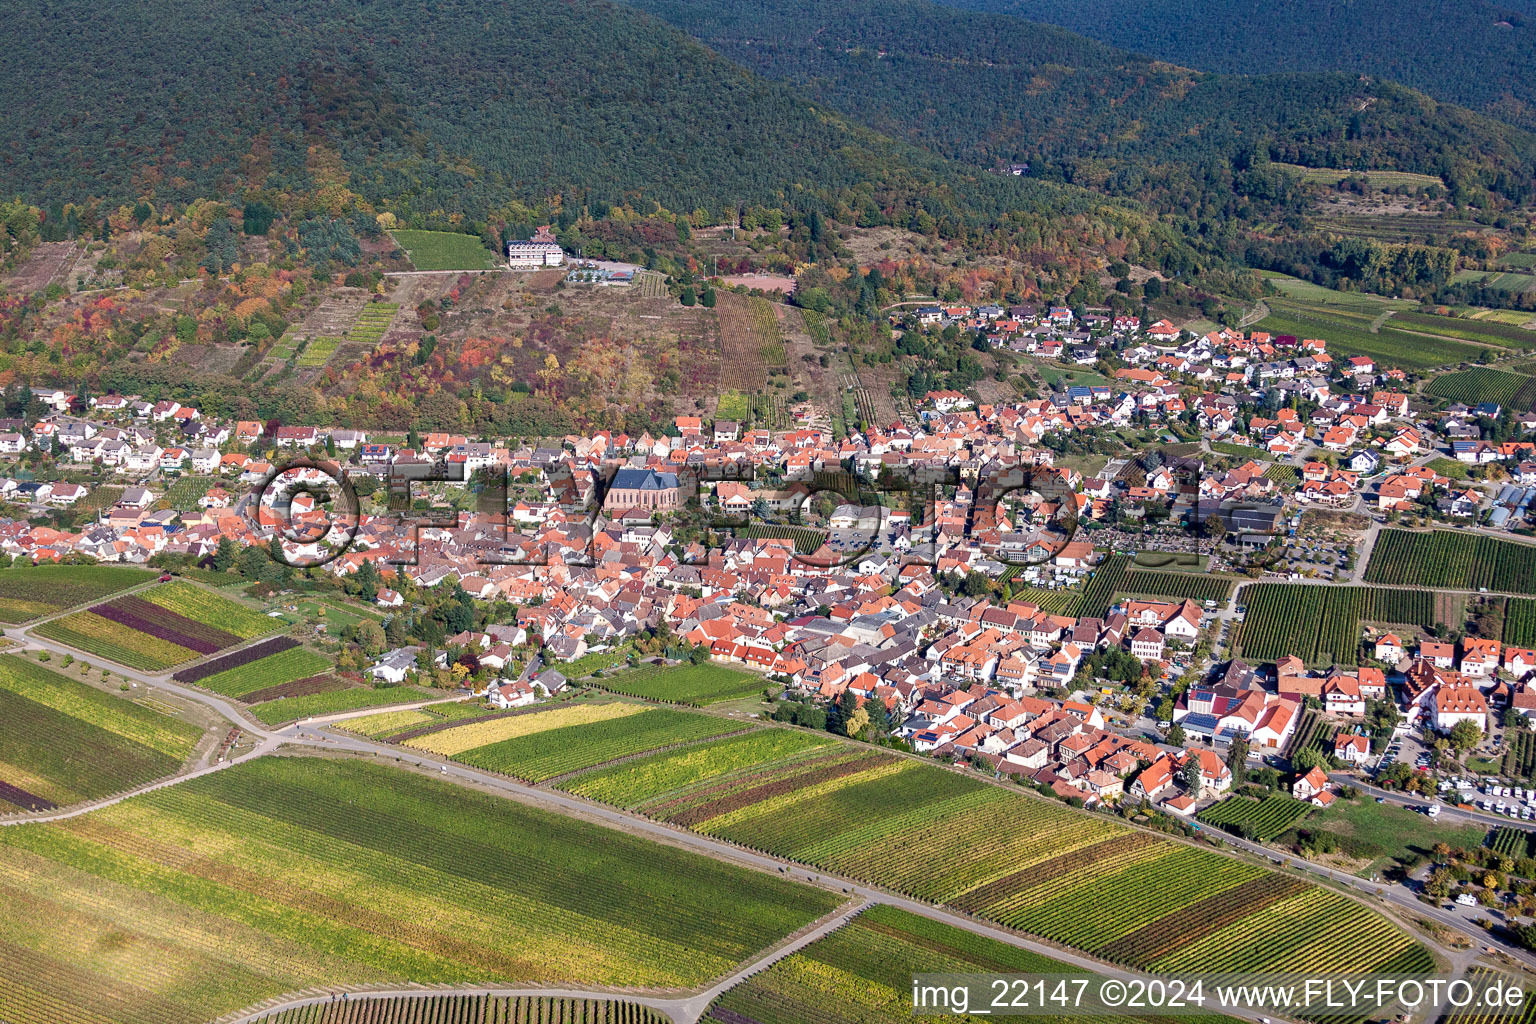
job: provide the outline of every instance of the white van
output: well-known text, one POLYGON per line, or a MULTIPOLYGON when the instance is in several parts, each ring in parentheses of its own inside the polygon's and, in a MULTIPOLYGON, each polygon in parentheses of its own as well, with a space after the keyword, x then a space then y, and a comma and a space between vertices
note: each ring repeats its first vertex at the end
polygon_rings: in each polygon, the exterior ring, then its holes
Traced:
POLYGON ((1456 897, 1455 902, 1460 905, 1465 906, 1476 906, 1477 900, 1470 893, 1462 893, 1456 897))
POLYGON ((1432 804, 1427 808, 1426 813, 1431 818, 1438 816, 1442 809, 1440 804, 1432 804))

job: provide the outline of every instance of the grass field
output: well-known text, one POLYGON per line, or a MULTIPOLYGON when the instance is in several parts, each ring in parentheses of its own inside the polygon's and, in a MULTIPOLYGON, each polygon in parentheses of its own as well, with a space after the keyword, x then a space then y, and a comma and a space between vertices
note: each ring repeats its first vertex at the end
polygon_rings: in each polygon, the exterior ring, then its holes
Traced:
POLYGON ((614 693, 673 703, 702 706, 754 695, 773 685, 762 676, 708 662, 696 665, 663 666, 647 665, 599 680, 599 685, 614 693))
POLYGON ((423 271, 474 270, 494 269, 499 265, 493 253, 487 250, 478 236, 448 232, 397 229, 391 232, 396 241, 407 253, 415 269, 423 271))
POLYGON ((151 571, 131 567, 107 565, 40 565, 0 570, 0 623, 16 624, 76 606, 100 600, 120 591, 151 581, 155 576, 151 571))
POLYGON ((1336 800, 1326 813, 1315 814, 1304 823, 1308 830, 1327 832, 1344 840, 1343 851, 1355 859, 1369 862, 1357 872, 1363 875, 1378 872, 1390 864, 1410 865, 1430 855, 1434 844, 1444 841, 1453 846, 1476 848, 1482 844, 1488 830, 1482 825, 1453 825, 1448 821, 1428 822, 1424 815, 1392 804, 1377 804, 1372 799, 1336 800))
POLYGON ((197 1024, 267 998, 315 986, 467 982, 663 988, 701 986, 835 907, 832 894, 428 777, 358 760, 268 757, 61 823, 0 829, 0 1017, 14 1024, 197 1024))
POLYGON ((1240 969, 1258 962, 1277 962, 1313 942, 1320 956, 1348 955, 1357 967, 1430 963, 1426 950, 1352 900, 1197 848, 1177 844, 913 758, 806 732, 807 744, 756 734, 648 757, 560 781, 560 788, 627 806, 648 817, 951 908, 1126 964, 1148 966, 1212 947, 1199 961, 1206 970, 1240 969), (1327 920, 1353 922, 1342 933, 1317 925, 1327 920), (1275 908, 1301 900, 1294 917, 1275 908))
POLYGON ((143 707, 124 697, 116 697, 21 658, 0 655, 0 782, 0 812, 44 809, 94 799, 143 785, 179 770, 202 736, 202 729, 143 707))

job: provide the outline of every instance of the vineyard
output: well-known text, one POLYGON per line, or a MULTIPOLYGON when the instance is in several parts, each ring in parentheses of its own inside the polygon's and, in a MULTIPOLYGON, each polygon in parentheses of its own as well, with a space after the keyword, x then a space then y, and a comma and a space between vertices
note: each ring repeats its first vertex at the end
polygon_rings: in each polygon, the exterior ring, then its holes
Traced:
MULTIPOLYGON (((522 726, 520 734, 453 753, 452 758, 468 765, 538 783, 621 758, 709 738, 742 729, 738 722, 661 708, 638 707, 635 713, 571 724, 557 711, 488 723, 506 728, 522 726)), ((453 733, 477 728, 468 726, 433 735, 432 740, 439 746, 453 743, 453 733)))
POLYGON ((1506 605, 1502 642, 1507 645, 1522 647, 1530 647, 1536 644, 1536 599, 1526 598, 1510 598, 1506 605))
POLYGON ((523 985, 685 988, 703 985, 835 908, 838 900, 827 892, 431 778, 360 761, 269 756, 59 823, 0 828, 0 944, 0 1017, 13 1024, 197 1024, 291 991, 352 985, 516 982, 523 985))
POLYGON ((251 706, 248 713, 264 724, 274 725, 301 719, 369 708, 416 702, 441 697, 443 692, 408 686, 397 686, 377 688, 354 684, 331 673, 301 679, 266 690, 247 694, 240 699, 251 706))
POLYGON ((482 995, 429 994, 412 997, 377 997, 355 996, 345 1002, 323 1002, 258 1018, 253 1024, 672 1024, 668 1016, 638 1004, 610 1000, 555 997, 494 997, 482 995))
POLYGON ((1536 594, 1536 546, 1501 540, 1479 534, 1439 530, 1420 532, 1388 529, 1381 531, 1366 568, 1365 581, 1390 585, 1469 590, 1487 589, 1517 594, 1536 594))
POLYGON ((1233 579, 1214 575, 1173 572, 1160 572, 1132 569, 1126 574, 1121 592, 1134 595, 1224 603, 1230 596, 1233 584, 1233 579))
POLYGON ((343 341, 342 337, 330 336, 317 336, 309 339, 307 344, 299 354, 296 361, 296 365, 301 368, 317 368, 323 366, 343 341))
POLYGON ((347 342, 366 345, 371 349, 376 346, 394 320, 399 307, 394 303, 374 302, 364 306, 346 337, 347 342))
POLYGON ((251 638, 276 629, 282 624, 217 594, 178 580, 45 623, 35 631, 40 635, 140 670, 158 671, 231 647, 251 638))
POLYGON ((780 539, 793 540, 797 553, 805 555, 811 554, 821 547, 826 537, 826 531, 810 527, 753 525, 738 529, 737 535, 747 539, 780 539))
POLYGON ((1500 775, 1513 780, 1531 780, 1536 770, 1536 737, 1527 729, 1511 729, 1508 734, 1506 749, 1501 762, 1500 775))
POLYGON ((1494 853, 1517 859, 1531 856, 1531 840, 1534 834, 1527 830, 1511 826, 1500 826, 1494 828, 1489 835, 1487 844, 1494 853))
MULTIPOLYGON (((888 906, 872 906, 835 931, 733 987, 719 997, 702 1019, 707 1024, 900 1024, 940 1019, 932 1016, 913 1016, 912 976, 929 972, 978 973, 1073 973, 1067 965, 1016 946, 888 906)), ((981 1018, 953 1016, 948 1020, 976 1020, 981 1018)), ((1126 1017, 1126 1024, 1138 1024, 1138 1018, 1126 1017)))
POLYGON ((724 780, 753 770, 759 765, 826 750, 834 743, 826 737, 791 729, 761 729, 739 735, 630 760, 618 765, 581 774, 557 787, 590 799, 634 810, 662 794, 705 781, 724 780))
POLYGON ((151 782, 178 771, 202 737, 201 729, 75 681, 17 656, 0 656, 0 792, 0 811, 40 810, 99 798, 151 782))
POLYGON ((297 680, 316 676, 332 666, 328 659, 303 647, 289 637, 277 637, 176 673, 174 677, 177 681, 196 684, 215 693, 239 698, 248 703, 258 703, 260 698, 273 699, 265 693, 297 680), (246 700, 251 695, 260 695, 258 700, 246 700))
POLYGON ((1094 570, 1076 607, 1070 614, 1082 617, 1104 617, 1112 605, 1115 593, 1125 591, 1125 581, 1129 571, 1130 557, 1118 554, 1111 554, 1106 556, 1098 567, 1094 570))
POLYGON ((1434 595, 1427 592, 1298 584, 1260 583, 1245 590, 1247 611, 1240 638, 1243 657, 1269 662, 1292 654, 1311 664, 1357 665, 1362 621, 1394 623, 1429 628, 1436 620, 1434 595))
POLYGON ((183 512, 192 512, 198 508, 198 502, 205 496, 212 485, 219 482, 217 478, 194 476, 181 476, 170 486, 158 504, 164 507, 183 512))
POLYGON ((767 684, 762 676, 707 662, 698 665, 664 666, 648 665, 599 681, 599 685, 614 693, 654 700, 696 706, 702 706, 759 694, 767 684))
POLYGON ((1527 409, 1536 403, 1536 377, 1478 366, 1462 371, 1442 375, 1435 378, 1424 388, 1424 394, 1472 406, 1486 402, 1494 402, 1509 408, 1527 409))
POLYGON ((118 566, 78 565, 43 565, 31 567, 16 567, 0 570, 0 623, 16 624, 82 604, 100 600, 120 591, 148 582, 154 578, 152 573, 142 569, 118 566))
MULTIPOLYGON (((1532 1024, 1536 1019, 1536 995, 1526 988, 1524 1001, 1520 1010, 1516 1012, 1501 1007, 1486 1009, 1474 1006, 1442 1016, 1438 1024, 1532 1024)), ((1485 967, 1473 967, 1468 973, 1469 978, 1476 978, 1479 982, 1487 980, 1496 973, 1485 967)), ((1506 984, 1516 980, 1507 975, 1502 975, 1506 984)))
POLYGON ((1310 805, 1285 793, 1272 792, 1261 800, 1244 796, 1235 796, 1215 804, 1198 815, 1200 821, 1216 825, 1238 836, 1265 843, 1286 832, 1308 813, 1310 805))
POLYGON ((1303 711, 1302 719, 1289 746, 1289 754, 1293 756, 1300 751, 1310 749, 1329 754, 1333 754, 1333 741, 1340 727, 1316 708, 1308 708, 1303 711))
MULTIPOLYGON (((1264 870, 1025 796, 925 762, 819 736, 817 742, 773 749, 788 740, 755 733, 631 761, 561 781, 560 788, 632 809, 649 817, 956 910, 1140 967, 1203 942, 1246 934, 1249 946, 1294 951, 1315 942, 1319 956, 1353 956, 1360 934, 1373 936, 1358 962, 1362 969, 1429 958, 1410 938, 1345 897, 1268 874, 1264 870), (1270 905, 1306 898, 1310 913, 1352 923, 1342 928, 1294 928, 1270 905)), ((1233 948, 1202 968, 1224 970, 1247 952, 1233 948)))

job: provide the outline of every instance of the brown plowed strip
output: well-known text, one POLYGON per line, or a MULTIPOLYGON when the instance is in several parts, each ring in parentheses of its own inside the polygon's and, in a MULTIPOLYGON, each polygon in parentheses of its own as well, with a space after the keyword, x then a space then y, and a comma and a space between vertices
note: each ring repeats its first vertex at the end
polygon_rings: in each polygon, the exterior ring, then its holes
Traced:
POLYGON ((55 809, 58 805, 52 801, 0 780, 0 802, 9 803, 28 811, 39 811, 55 809))
POLYGON ((778 796, 794 792, 822 782, 845 777, 871 770, 886 761, 883 756, 876 755, 826 767, 744 790, 703 805, 687 809, 666 820, 674 824, 690 827, 707 821, 726 813, 778 796))
POLYGON ((968 912, 981 913, 988 906, 1001 899, 1042 885, 1100 860, 1120 853, 1142 848, 1164 840, 1144 833, 1135 832, 1106 840, 1027 867, 970 891, 951 901, 952 905, 968 912))
POLYGON ((1151 963, 1170 952, 1193 943, 1225 926, 1305 889, 1305 883, 1287 876, 1268 874, 1207 898, 1156 920, 1099 948, 1095 952, 1111 961, 1141 965, 1151 963))

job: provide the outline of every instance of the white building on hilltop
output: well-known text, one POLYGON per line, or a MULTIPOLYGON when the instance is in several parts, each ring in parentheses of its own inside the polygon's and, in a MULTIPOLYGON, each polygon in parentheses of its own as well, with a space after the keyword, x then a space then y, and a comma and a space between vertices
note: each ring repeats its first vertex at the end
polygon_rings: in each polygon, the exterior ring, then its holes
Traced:
POLYGON ((510 242, 507 247, 507 266, 515 270, 524 269, 533 270, 561 266, 565 260, 565 254, 556 241, 548 225, 539 228, 532 238, 526 241, 518 241, 510 242))

